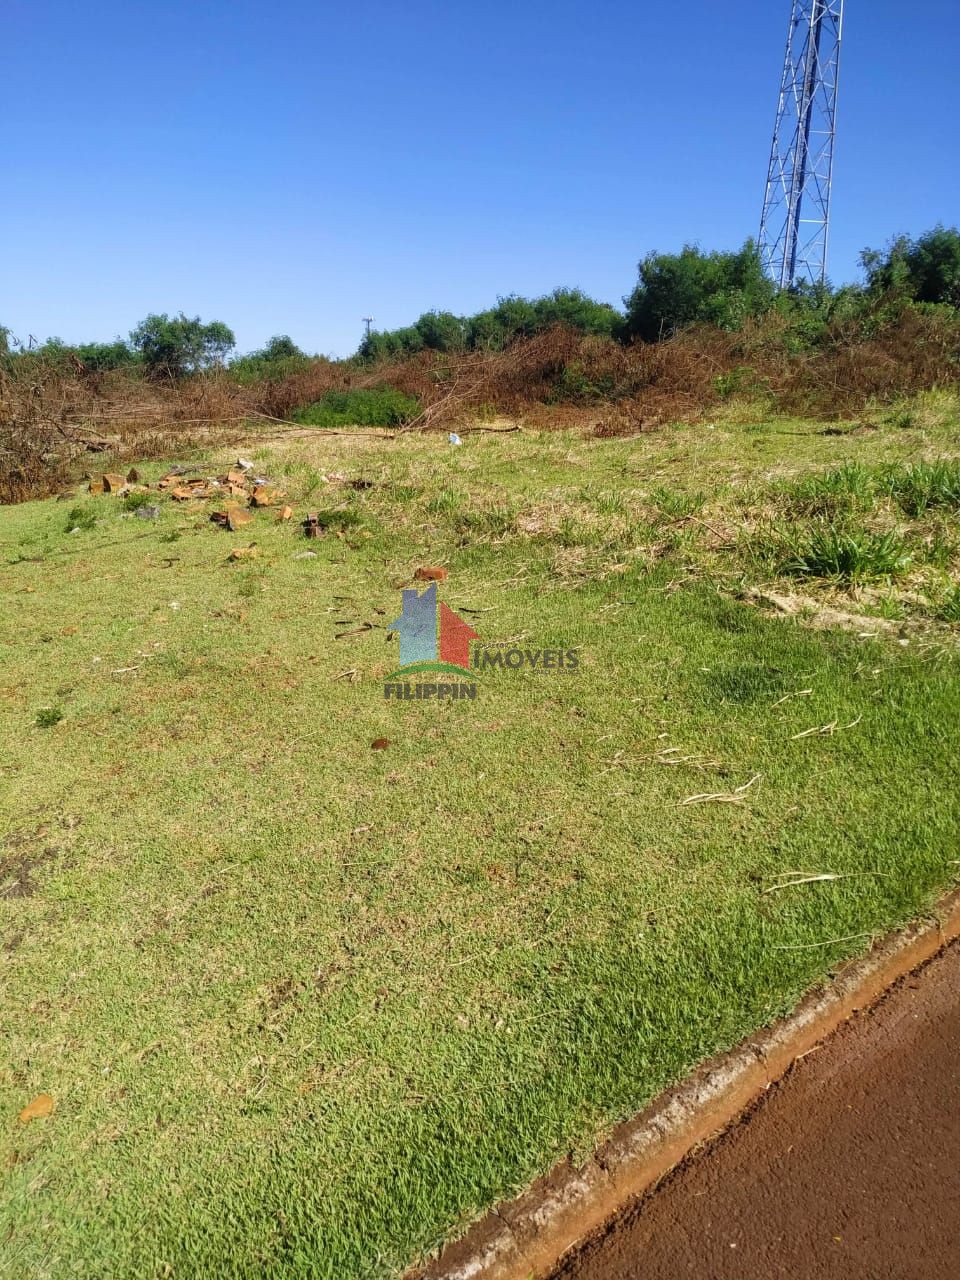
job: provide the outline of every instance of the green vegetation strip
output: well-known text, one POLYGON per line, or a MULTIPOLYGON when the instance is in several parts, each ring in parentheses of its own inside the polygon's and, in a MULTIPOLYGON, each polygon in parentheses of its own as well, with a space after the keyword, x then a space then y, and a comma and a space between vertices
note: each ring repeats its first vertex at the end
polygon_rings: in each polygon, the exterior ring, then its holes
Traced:
MULTIPOLYGON (((960 662, 949 630, 899 644, 768 617, 731 596, 758 569, 735 535, 771 503, 787 521, 781 483, 825 464, 900 465, 918 446, 894 426, 865 437, 822 438, 812 426, 720 427, 622 442, 547 436, 474 437, 460 450, 440 439, 290 441, 254 455, 296 500, 357 515, 312 543, 264 511, 236 537, 209 524, 207 507, 162 502, 159 521, 145 523, 108 496, 0 510, 2 725, 0 729, 0 1171, 0 1271, 15 1276, 388 1277, 569 1151, 579 1152, 698 1062, 775 1016, 873 935, 921 911, 957 874, 960 662), (399 659, 385 628, 419 564, 449 567, 439 595, 491 644, 581 650, 578 672, 483 670, 475 701, 385 702, 382 683, 399 659), (55 1111, 21 1124, 19 1111, 44 1092, 55 1111), (227 563, 237 542, 258 544, 259 559, 227 563), (372 483, 355 490, 322 481, 332 471, 372 483)), ((949 422, 924 445, 947 453, 957 428, 949 422)))

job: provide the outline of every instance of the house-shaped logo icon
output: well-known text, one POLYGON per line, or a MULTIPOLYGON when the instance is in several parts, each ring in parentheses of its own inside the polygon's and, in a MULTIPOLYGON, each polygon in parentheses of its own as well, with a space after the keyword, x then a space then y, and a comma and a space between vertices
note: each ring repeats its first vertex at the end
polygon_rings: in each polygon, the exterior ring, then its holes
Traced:
POLYGON ((400 634, 400 668, 416 667, 420 670, 441 670, 455 668, 472 676, 468 670, 470 661, 469 646, 471 641, 479 638, 476 632, 462 619, 442 602, 438 603, 436 582, 420 593, 415 589, 406 589, 402 591, 403 607, 401 615, 387 628, 400 634))

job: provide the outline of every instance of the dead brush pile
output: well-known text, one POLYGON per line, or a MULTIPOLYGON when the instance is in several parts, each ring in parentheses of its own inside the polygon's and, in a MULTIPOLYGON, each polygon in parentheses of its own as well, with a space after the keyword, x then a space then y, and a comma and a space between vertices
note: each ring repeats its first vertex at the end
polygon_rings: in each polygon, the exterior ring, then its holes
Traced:
POLYGON ((290 372, 245 383, 223 368, 179 379, 150 380, 137 371, 90 372, 77 362, 51 362, 38 353, 24 353, 0 363, 0 503, 56 492, 87 451, 106 453, 119 459, 168 455, 246 430, 255 419, 284 420, 329 392, 389 386, 418 399, 422 412, 403 429, 442 429, 504 414, 537 426, 585 425, 602 435, 632 434, 671 421, 697 421, 734 397, 744 397, 756 411, 821 417, 857 415, 871 401, 890 401, 934 387, 955 385, 960 377, 960 318, 913 308, 867 337, 854 325, 837 327, 815 349, 792 350, 784 317, 774 313, 735 332, 695 327, 662 342, 624 345, 608 337, 588 336, 560 327, 513 343, 503 351, 422 352, 404 359, 374 363, 315 359, 290 372))

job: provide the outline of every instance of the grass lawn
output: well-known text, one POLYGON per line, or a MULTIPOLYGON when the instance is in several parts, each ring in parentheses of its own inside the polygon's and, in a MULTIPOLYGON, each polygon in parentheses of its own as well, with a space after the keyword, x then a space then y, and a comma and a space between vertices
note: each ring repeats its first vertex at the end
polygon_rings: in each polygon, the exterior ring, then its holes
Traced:
MULTIPOLYGON (((114 497, 40 501, 0 510, 0 1025, 0 1273, 16 1277, 389 1277, 568 1152, 579 1152, 698 1062, 781 1012, 874 934, 923 910, 958 874, 960 660, 949 618, 960 530, 945 480, 934 502, 898 504, 901 487, 929 483, 909 465, 960 453, 955 412, 835 437, 806 422, 675 428, 628 441, 530 433, 376 439, 334 436, 246 445, 298 508, 354 511, 341 531, 311 542, 266 511, 235 535, 208 522, 210 504, 161 502, 159 521, 138 520, 114 497), (475 701, 386 702, 382 682, 400 658, 387 630, 419 564, 450 568, 439 595, 492 646, 580 649, 578 672, 484 670, 475 701), (864 614, 861 629, 815 630, 737 599, 740 588, 771 583, 864 614), (864 545, 828 583, 797 549, 830 528, 864 545), (56 1100, 53 1114, 22 1124, 19 1111, 41 1092, 56 1100), (874 542, 890 534, 906 558, 872 560, 874 542), (776 889, 785 872, 842 877, 776 889), (229 549, 255 541, 259 558, 229 563, 229 549), (357 489, 321 478, 328 471, 373 483, 357 489)), ((223 455, 194 463, 201 473, 226 469, 223 455)))

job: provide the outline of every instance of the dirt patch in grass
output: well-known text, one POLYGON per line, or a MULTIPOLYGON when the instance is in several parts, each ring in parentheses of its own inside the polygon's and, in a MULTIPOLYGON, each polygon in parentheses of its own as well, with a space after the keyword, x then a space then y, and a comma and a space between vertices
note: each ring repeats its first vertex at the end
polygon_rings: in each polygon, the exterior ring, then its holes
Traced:
POLYGON ((0 899, 17 899, 32 896, 38 889, 32 875, 37 869, 56 858, 61 850, 53 845, 38 850, 31 847, 35 838, 19 832, 7 836, 3 843, 7 847, 17 851, 0 857, 0 899))

